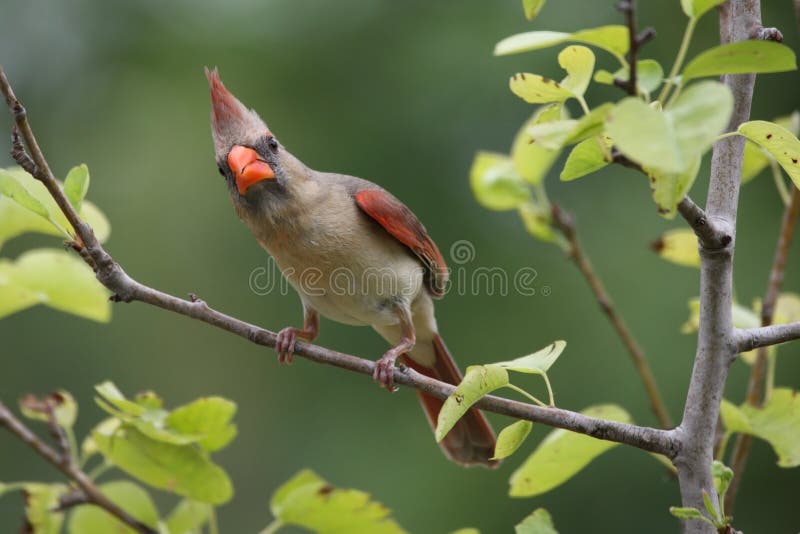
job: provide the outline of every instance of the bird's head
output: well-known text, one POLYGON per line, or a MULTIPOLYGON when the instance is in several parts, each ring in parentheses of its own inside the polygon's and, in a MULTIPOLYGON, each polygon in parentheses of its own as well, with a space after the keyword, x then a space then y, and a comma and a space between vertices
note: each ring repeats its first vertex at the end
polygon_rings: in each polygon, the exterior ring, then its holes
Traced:
POLYGON ((234 198, 241 202, 257 199, 266 190, 280 191, 284 189, 291 174, 303 165, 284 149, 265 123, 254 110, 249 109, 224 87, 216 68, 212 71, 206 68, 205 73, 209 83, 212 103, 211 116, 211 124, 217 165, 221 174, 226 178, 234 198))

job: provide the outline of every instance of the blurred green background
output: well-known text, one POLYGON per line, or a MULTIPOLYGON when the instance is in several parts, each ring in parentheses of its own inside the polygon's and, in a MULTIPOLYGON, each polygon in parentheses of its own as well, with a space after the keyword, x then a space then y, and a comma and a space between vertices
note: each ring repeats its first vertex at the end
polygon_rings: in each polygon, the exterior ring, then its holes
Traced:
MULTIPOLYGON (((534 23, 525 22, 519 0, 439 2, 418 0, 260 1, 3 0, 0 16, 0 59, 25 105, 51 165, 61 177, 73 164, 88 163, 93 178, 89 196, 112 220, 112 236, 106 248, 139 280, 179 296, 193 291, 218 309, 272 329, 302 322, 296 295, 256 295, 248 287, 249 274, 268 260, 235 215, 214 163, 208 120, 209 98, 202 67, 217 65, 229 88, 262 115, 282 142, 311 167, 363 176, 390 189, 419 215, 444 252, 462 238, 474 243, 478 256, 467 267, 536 268, 536 288, 550 287, 550 296, 450 295, 437 305, 440 329, 461 365, 506 359, 528 353, 558 338, 570 344, 551 374, 559 405, 572 410, 607 401, 622 404, 642 424, 655 424, 641 384, 621 344, 595 304, 584 281, 556 247, 531 240, 514 213, 492 213, 478 206, 469 191, 467 173, 476 149, 507 151, 514 133, 533 110, 507 90, 507 77, 520 69, 560 78, 555 49, 493 59, 492 48, 501 37, 529 29, 571 30, 621 22, 611 2, 551 1, 534 23)), ((240 435, 218 458, 234 479, 237 496, 218 513, 224 533, 255 532, 269 521, 268 500, 272 490, 302 467, 311 467, 335 484, 365 489, 393 509, 399 522, 413 533, 441 533, 471 525, 487 533, 505 532, 537 506, 548 507, 562 533, 593 529, 620 532, 674 532, 679 527, 666 508, 680 502, 676 484, 647 454, 626 448, 615 448, 562 487, 533 500, 507 497, 507 478, 548 430, 536 425, 532 439, 497 471, 459 469, 441 456, 411 391, 389 396, 364 377, 300 360, 293 367, 278 367, 274 353, 191 320, 137 304, 117 304, 111 324, 98 324, 39 307, 1 321, 0 398, 9 403, 24 393, 67 388, 81 401, 80 435, 103 415, 92 402, 92 385, 111 378, 127 393, 153 388, 173 406, 206 394, 220 394, 238 402, 240 435)), ((629 170, 614 166, 577 182, 560 184, 555 173, 547 179, 551 198, 575 213, 585 245, 614 299, 648 354, 674 419, 680 419, 696 340, 679 333, 689 298, 697 294, 698 271, 663 263, 647 247, 663 230, 681 225, 658 217, 645 179, 629 170)), ((736 513, 736 526, 746 532, 796 532, 800 522, 797 506, 800 470, 780 470, 768 445, 756 441, 736 513)), ((782 208, 771 180, 765 175, 743 189, 736 261, 736 295, 747 303, 764 292, 782 208)), ((669 68, 686 22, 677 1, 640 2, 640 23, 654 25, 659 35, 643 52, 669 68)), ((752 117, 769 119, 798 107, 798 73, 760 76, 752 117)), ((7 435, 0 434, 0 480, 57 479, 55 471, 7 435)), ((374 332, 323 321, 319 344, 376 359, 387 347, 374 332)), ((791 0, 765 2, 764 23, 781 27, 791 47, 798 49, 791 0)), ((800 344, 780 349, 778 385, 799 386, 800 344)), ((14 496, 0 499, 0 531, 9 532, 22 522, 21 500, 14 496)), ((713 45, 718 35, 713 12, 701 22, 692 52, 713 45)), ((726 396, 740 402, 749 368, 738 362, 732 368, 726 396)), ((54 239, 24 236, 5 245, 2 256, 15 257, 29 247, 56 243, 54 239)), ((586 98, 592 104, 622 96, 617 89, 592 86, 586 98)), ((705 198, 706 168, 692 191, 696 200, 705 198)), ((800 270, 800 245, 789 258, 790 273, 800 270)), ((614 68, 612 58, 598 50, 598 68, 614 68)), ((788 275, 785 289, 800 291, 797 276, 788 275)), ((9 114, 0 113, 0 133, 10 129, 9 114)), ((3 149, 0 165, 12 164, 3 149)), ((509 420, 492 416, 498 428, 509 420)))

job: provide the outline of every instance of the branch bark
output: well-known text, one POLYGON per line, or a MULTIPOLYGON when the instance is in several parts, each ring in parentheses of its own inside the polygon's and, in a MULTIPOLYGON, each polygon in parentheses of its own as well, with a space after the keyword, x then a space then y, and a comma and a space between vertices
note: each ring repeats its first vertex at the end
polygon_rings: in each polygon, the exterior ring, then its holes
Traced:
MULTIPOLYGON (((82 252, 81 257, 94 268, 98 280, 113 293, 112 300, 128 302, 138 301, 199 320, 264 346, 274 348, 276 343, 276 334, 217 311, 195 297, 189 300, 181 299, 142 284, 130 277, 101 246, 88 224, 82 221, 64 194, 52 173, 37 143, 24 110, 15 95, 1 66, 0 68, 0 87, 15 118, 16 125, 32 155, 34 177, 43 182, 75 230, 77 240, 70 246, 82 252)), ((672 431, 663 430, 626 424, 594 418, 566 410, 540 407, 521 402, 488 396, 477 403, 477 407, 492 412, 569 430, 602 439, 621 443, 674 458, 678 451, 678 444, 672 431)), ((297 342, 294 355, 369 376, 373 375, 374 361, 338 352, 309 343, 297 342)), ((423 391, 439 398, 446 398, 455 390, 454 386, 425 376, 408 368, 397 368, 394 372, 395 383, 423 391)))
MULTIPOLYGON (((761 316, 761 326, 770 326, 773 322, 775 308, 784 278, 788 252, 793 236, 800 209, 800 190, 795 187, 792 191, 789 204, 785 209, 765 295, 762 303, 761 316)), ((736 498, 743 476, 752 441, 752 436, 745 434, 740 434, 737 438, 731 456, 730 466, 736 475, 733 479, 726 495, 725 508, 727 513, 732 515, 736 498)), ((768 352, 767 347, 759 347, 756 360, 752 367, 749 379, 746 397, 746 402, 753 406, 760 406, 764 398, 764 387, 768 352)))
POLYGON ((666 429, 674 427, 647 358, 612 301, 599 277, 596 273, 579 240, 573 217, 557 205, 553 203, 552 210, 553 223, 567 240, 570 246, 569 255, 583 275, 590 287, 599 305, 625 346, 643 383, 653 411, 659 421, 661 427, 666 429))
MULTIPOLYGON (((0 427, 4 427, 26 444, 39 455, 58 469, 80 488, 86 502, 100 507, 133 529, 143 534, 158 534, 154 530, 135 519, 109 499, 98 489, 88 475, 75 465, 68 450, 64 450, 59 453, 45 443, 23 423, 0 401, 0 427)), ((51 426, 55 424, 51 417, 51 426)))
MULTIPOLYGON (((713 459, 714 433, 729 367, 738 353, 738 344, 732 322, 732 282, 735 230, 744 141, 740 136, 733 136, 721 140, 715 144, 712 157, 710 181, 706 210, 707 218, 729 230, 730 242, 720 247, 701 242, 700 319, 697 350, 682 421, 678 429, 682 446, 674 462, 678 470, 683 506, 704 510, 703 491, 707 492, 715 504, 718 500, 710 470, 713 459)), ((720 7, 720 42, 724 44, 748 39, 750 30, 760 24, 760 0, 729 0, 720 7)), ((732 131, 749 118, 755 79, 753 74, 724 76, 723 80, 733 93, 734 105, 730 126, 732 131)), ((688 533, 714 533, 714 528, 702 521, 684 521, 684 531, 688 533)))

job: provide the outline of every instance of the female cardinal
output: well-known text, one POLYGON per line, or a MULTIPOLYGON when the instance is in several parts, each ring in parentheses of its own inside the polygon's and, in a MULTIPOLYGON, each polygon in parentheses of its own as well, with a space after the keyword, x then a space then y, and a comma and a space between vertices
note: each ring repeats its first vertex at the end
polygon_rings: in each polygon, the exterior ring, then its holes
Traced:
MULTIPOLYGON (((278 334, 276 348, 280 362, 291 363, 297 336, 310 341, 318 337, 319 313, 339 323, 371 326, 393 346, 375 363, 374 380, 393 392, 393 371, 397 358, 425 375, 457 385, 461 380, 461 374, 437 331, 432 298, 442 298, 448 277, 445 261, 423 225, 405 205, 378 185, 355 177, 311 170, 283 147, 256 112, 245 107, 221 82, 218 72, 206 70, 212 101, 211 124, 217 164, 229 187, 234 209, 300 295, 304 311, 304 328, 285 327, 278 334)), ((441 442, 445 454, 458 464, 494 466, 495 435, 482 413, 472 408, 441 442)), ((423 393, 418 394, 431 426, 435 426, 443 401, 423 393)))

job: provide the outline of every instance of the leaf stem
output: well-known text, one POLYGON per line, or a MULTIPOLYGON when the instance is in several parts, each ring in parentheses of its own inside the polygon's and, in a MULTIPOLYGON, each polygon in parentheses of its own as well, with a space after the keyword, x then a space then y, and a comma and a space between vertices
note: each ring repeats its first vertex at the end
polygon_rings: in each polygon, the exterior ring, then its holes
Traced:
POLYGON ((721 134, 715 138, 714 143, 724 139, 738 135, 739 135, 739 131, 730 131, 732 132, 728 132, 721 134))
POLYGON ((543 378, 546 385, 549 397, 550 404, 548 405, 551 407, 555 407, 554 396, 553 392, 547 373, 542 373, 541 375, 543 378))
POLYGON ((770 156, 768 156, 773 178, 778 192, 785 207, 789 206, 790 200, 790 194, 783 179, 783 177, 779 166, 776 160, 770 156))
POLYGON ((258 534, 273 534, 279 530, 283 525, 282 521, 279 519, 275 519, 266 527, 258 534))
POLYGON ((219 528, 216 513, 216 508, 213 506, 209 506, 209 519, 208 523, 209 527, 209 534, 219 534, 219 528))
POLYGON ((691 18, 688 23, 676 58, 671 70, 666 80, 658 99, 664 105, 666 97, 668 96, 670 89, 675 83, 675 79, 680 71, 686 56, 695 28, 698 19, 691 18))
POLYGON ((509 383, 504 386, 509 388, 523 395, 527 398, 539 405, 543 407, 549 406, 543 402, 523 389, 510 383, 509 383))

